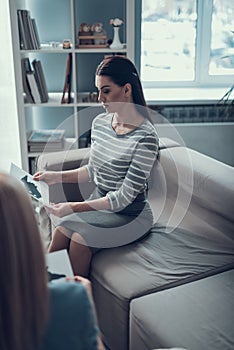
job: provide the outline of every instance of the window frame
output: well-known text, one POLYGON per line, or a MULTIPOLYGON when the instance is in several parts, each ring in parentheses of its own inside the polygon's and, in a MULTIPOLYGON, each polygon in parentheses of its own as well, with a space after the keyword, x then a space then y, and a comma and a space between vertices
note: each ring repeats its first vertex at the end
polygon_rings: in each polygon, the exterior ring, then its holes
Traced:
MULTIPOLYGON (((194 76, 194 80, 186 81, 144 81, 142 78, 142 83, 145 88, 172 87, 203 87, 201 88, 210 87, 225 87, 229 86, 234 83, 234 74, 230 75, 210 75, 209 72, 210 57, 211 43, 211 32, 212 18, 213 0, 197 0, 197 25, 196 32, 195 53, 194 76)), ((141 51, 140 49, 138 60, 141 71, 141 51)), ((142 11, 140 14, 140 22, 142 25, 142 11)), ((141 30, 140 32, 140 43, 141 41, 141 30)))

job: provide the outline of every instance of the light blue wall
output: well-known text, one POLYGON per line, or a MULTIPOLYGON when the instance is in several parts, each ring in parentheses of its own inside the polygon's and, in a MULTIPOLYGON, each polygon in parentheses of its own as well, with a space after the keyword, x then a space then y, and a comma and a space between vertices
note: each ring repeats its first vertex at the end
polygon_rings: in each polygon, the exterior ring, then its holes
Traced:
POLYGON ((41 42, 54 41, 61 41, 66 38, 71 38, 71 23, 70 1, 58 0, 54 1, 42 0, 30 0, 28 10, 29 8, 31 12, 31 16, 35 18, 37 24, 40 40, 41 42))
POLYGON ((110 18, 117 18, 115 17, 121 18, 124 22, 123 26, 120 27, 120 37, 123 42, 126 40, 125 35, 124 27, 126 23, 125 1, 107 0, 85 0, 81 1, 77 1, 78 5, 75 12, 76 23, 76 27, 79 27, 80 23, 85 22, 92 24, 98 22, 104 23, 102 24, 107 33, 107 38, 113 38, 113 29, 109 22, 110 18))

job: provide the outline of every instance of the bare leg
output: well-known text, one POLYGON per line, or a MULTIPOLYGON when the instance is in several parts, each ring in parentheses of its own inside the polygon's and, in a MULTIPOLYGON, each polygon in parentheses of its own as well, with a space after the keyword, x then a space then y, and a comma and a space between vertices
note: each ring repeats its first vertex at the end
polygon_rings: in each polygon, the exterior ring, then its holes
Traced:
POLYGON ((63 227, 59 226, 55 228, 55 230, 52 237, 52 240, 49 246, 48 251, 49 252, 57 251, 59 250, 66 249, 68 250, 70 242, 71 232, 63 227))
POLYGON ((69 250, 69 255, 73 270, 73 271, 75 275, 79 275, 84 277, 88 277, 89 273, 90 265, 92 257, 92 253, 82 237, 79 233, 73 233, 70 243, 69 250))

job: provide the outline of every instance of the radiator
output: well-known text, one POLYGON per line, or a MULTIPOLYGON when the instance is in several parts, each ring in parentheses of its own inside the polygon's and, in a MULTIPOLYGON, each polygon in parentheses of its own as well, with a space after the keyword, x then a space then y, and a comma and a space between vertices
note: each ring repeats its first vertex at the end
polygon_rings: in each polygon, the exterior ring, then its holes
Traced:
MULTIPOLYGON (((153 120, 157 120, 157 124, 160 120, 160 115, 167 119, 170 123, 191 123, 214 122, 234 122, 234 106, 233 102, 228 104, 224 104, 210 105, 200 106, 196 105, 182 106, 174 105, 176 106, 161 106, 151 105, 150 109, 154 111, 152 115, 153 120)), ((161 118, 161 123, 163 123, 163 118, 161 118)))

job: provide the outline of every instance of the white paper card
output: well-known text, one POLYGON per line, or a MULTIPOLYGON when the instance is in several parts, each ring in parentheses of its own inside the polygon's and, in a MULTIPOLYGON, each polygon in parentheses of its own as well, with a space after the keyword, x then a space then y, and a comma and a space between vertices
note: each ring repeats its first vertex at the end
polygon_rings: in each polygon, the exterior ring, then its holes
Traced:
POLYGON ((55 279, 57 279, 67 277, 72 277, 74 276, 69 257, 66 249, 58 251, 57 251, 46 254, 46 258, 47 268, 48 272, 52 275, 54 275, 55 279))
POLYGON ((37 181, 33 180, 33 176, 28 173, 14 164, 15 163, 11 163, 10 174, 20 180, 25 186, 29 194, 35 199, 42 202, 44 204, 49 206, 49 188, 47 184, 45 182, 41 181, 37 181))

